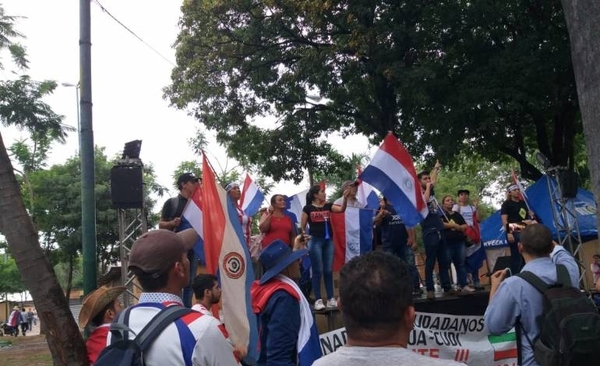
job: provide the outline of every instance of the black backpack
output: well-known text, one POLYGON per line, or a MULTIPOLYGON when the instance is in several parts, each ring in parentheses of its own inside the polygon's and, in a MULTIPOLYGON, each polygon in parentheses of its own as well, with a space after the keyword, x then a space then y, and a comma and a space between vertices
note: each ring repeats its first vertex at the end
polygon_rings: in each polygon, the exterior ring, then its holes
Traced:
POLYGON ((167 326, 193 310, 180 306, 169 306, 164 308, 150 320, 148 324, 141 330, 133 340, 129 339, 128 333, 136 334, 128 327, 131 308, 122 311, 110 326, 111 337, 111 344, 103 349, 93 366, 144 366, 145 364, 143 357, 144 352, 149 349, 154 340, 158 337, 167 326))
POLYGON ((531 272, 526 271, 516 275, 526 281, 543 294, 543 312, 536 320, 540 327, 539 337, 532 342, 521 327, 534 352, 535 361, 541 366, 577 366, 598 365, 600 361, 600 316, 597 309, 588 297, 577 288, 572 287, 568 271, 564 265, 557 265, 557 283, 553 285, 548 285, 531 272))

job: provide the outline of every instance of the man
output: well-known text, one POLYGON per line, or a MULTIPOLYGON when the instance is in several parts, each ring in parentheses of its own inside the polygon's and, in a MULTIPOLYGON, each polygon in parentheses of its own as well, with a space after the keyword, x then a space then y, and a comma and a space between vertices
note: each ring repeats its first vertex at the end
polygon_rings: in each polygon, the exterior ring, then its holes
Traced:
POLYGON ((442 234, 444 227, 443 222, 440 216, 439 206, 434 194, 434 187, 441 164, 437 161, 431 174, 427 171, 420 172, 417 177, 420 182, 425 201, 427 204, 429 212, 426 218, 421 222, 422 232, 422 236, 426 254, 425 273, 425 278, 427 293, 427 299, 431 300, 435 300, 435 289, 433 279, 433 272, 436 260, 438 261, 440 283, 445 292, 451 292, 451 284, 449 274, 449 262, 447 252, 446 244, 442 234))
MULTIPOLYGON (((176 234, 168 230, 155 230, 144 234, 137 239, 131 249, 128 269, 135 274, 143 290, 137 305, 131 309, 128 325, 135 334, 129 334, 130 338, 140 332, 149 321, 164 307, 174 305, 183 305, 180 295, 183 288, 190 283, 190 265, 187 254, 198 239, 195 229, 187 229, 176 234)), ((233 347, 226 341, 227 335, 225 329, 216 318, 197 312, 191 312, 170 325, 158 336, 144 356, 146 366, 191 364, 208 366, 221 365, 239 365, 234 356, 233 347)))
MULTIPOLYGON (((358 181, 345 181, 342 185, 342 192, 348 191, 346 198, 346 208, 364 208, 366 205, 358 201, 357 197, 358 185, 358 181)), ((344 197, 339 197, 341 198, 336 199, 333 204, 341 207, 343 205, 344 197)))
POLYGON ((379 251, 374 251, 352 259, 344 265, 340 272, 339 288, 340 294, 338 305, 340 309, 347 334, 347 341, 346 345, 316 361, 313 366, 370 366, 391 365, 408 366, 417 365, 422 366, 463 365, 453 361, 430 358, 406 349, 410 333, 413 328, 415 313, 411 294, 412 288, 409 269, 405 263, 395 256, 379 251))
POLYGON ((508 241, 511 255, 511 270, 513 274, 517 274, 521 269, 523 265, 522 257, 519 253, 518 245, 520 238, 520 233, 526 225, 534 223, 534 213, 530 211, 522 197, 519 186, 515 184, 507 186, 508 198, 503 203, 501 207, 501 216, 502 224, 505 229, 507 240, 508 241))
POLYGON ((107 346, 107 336, 109 332, 110 323, 116 318, 116 315, 124 308, 118 298, 126 289, 126 287, 120 286, 111 288, 103 286, 88 294, 84 300, 79 314, 78 321, 80 327, 84 328, 89 326, 90 334, 86 341, 87 353, 90 365, 95 363, 100 353, 107 346))
POLYGON ((214 305, 218 304, 221 298, 221 289, 218 283, 217 277, 211 274, 199 274, 193 279, 192 286, 196 300, 196 304, 192 305, 192 309, 200 312, 206 315, 213 316, 211 309, 214 305))
POLYGON ((417 247, 416 236, 414 228, 407 228, 393 206, 389 203, 385 197, 380 197, 380 207, 374 219, 374 225, 378 226, 381 231, 382 250, 401 258, 408 266, 411 274, 413 286, 413 296, 421 296, 420 281, 419 275, 415 265, 414 251, 417 247))
POLYGON ((24 307, 21 310, 21 327, 22 335, 25 336, 28 330, 27 313, 24 307))
MULTIPOLYGON (((264 248, 259 259, 265 268, 265 272, 260 280, 254 282, 251 291, 253 309, 259 318, 259 329, 261 349, 257 365, 263 365, 276 366, 280 365, 291 366, 305 366, 311 365, 313 361, 321 356, 319 340, 310 306, 296 283, 300 278, 300 260, 309 252, 305 249, 293 251, 282 240, 277 240, 264 248)), ((302 237, 300 234, 295 240, 295 248, 301 244, 302 237)))
MULTIPOLYGON (((477 206, 478 202, 475 198, 470 205, 470 191, 467 189, 460 189, 457 193, 457 203, 453 206, 452 210, 459 213, 461 215, 468 226, 467 230, 471 230, 479 236, 479 240, 473 243, 473 248, 469 247, 466 252, 467 256, 466 257, 465 263, 467 271, 471 278, 474 289, 479 291, 484 289, 480 282, 479 273, 479 268, 481 267, 482 261, 475 258, 472 254, 476 252, 476 248, 480 248, 480 234, 479 223, 477 215, 477 206)), ((469 232, 468 231, 464 233, 468 236, 469 232)))
MULTIPOLYGON (((515 276, 506 279, 508 270, 501 270, 492 274, 489 304, 484 315, 484 322, 490 333, 496 335, 506 333, 519 322, 519 331, 521 335, 519 342, 520 346, 519 350, 523 366, 537 366, 530 341, 534 341, 538 337, 540 330, 537 319, 543 311, 542 294, 531 285, 523 279, 515 276)), ((572 256, 562 247, 553 242, 550 230, 541 224, 530 224, 521 233, 518 249, 525 260, 523 271, 531 272, 547 284, 555 284, 557 280, 557 272, 556 265, 564 265, 567 269, 572 285, 577 287, 579 272, 577 264, 572 256)))
POLYGON ((14 306, 13 310, 9 315, 8 321, 7 322, 9 326, 15 329, 15 336, 19 336, 19 327, 22 322, 22 315, 18 306, 14 306))
MULTIPOLYGON (((159 229, 164 229, 179 232, 191 228, 191 225, 182 215, 188 200, 194 192, 199 183, 199 179, 190 173, 184 173, 179 176, 177 182, 177 186, 179 190, 179 194, 175 197, 169 199, 164 203, 161 214, 161 219, 159 222, 159 229)), ((190 262, 190 279, 195 277, 197 269, 198 260, 193 249, 188 252, 188 259, 190 262)), ((191 283, 184 287, 183 296, 184 305, 191 308, 192 294, 191 283)))
POLYGON ((30 309, 29 307, 29 312, 28 310, 27 315, 28 329, 31 330, 33 329, 33 324, 34 314, 31 307, 30 309))

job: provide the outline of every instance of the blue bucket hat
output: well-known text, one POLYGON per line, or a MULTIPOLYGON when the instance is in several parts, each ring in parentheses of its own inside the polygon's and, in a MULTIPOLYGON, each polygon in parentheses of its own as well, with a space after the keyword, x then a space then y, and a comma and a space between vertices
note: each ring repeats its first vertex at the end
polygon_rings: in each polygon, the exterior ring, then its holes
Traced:
POLYGON ((309 253, 307 249, 292 251, 290 247, 281 240, 274 240, 272 243, 265 247, 260 255, 259 259, 261 263, 265 268, 265 272, 262 276, 259 283, 262 285, 277 275, 285 268, 299 259, 307 253, 309 253))

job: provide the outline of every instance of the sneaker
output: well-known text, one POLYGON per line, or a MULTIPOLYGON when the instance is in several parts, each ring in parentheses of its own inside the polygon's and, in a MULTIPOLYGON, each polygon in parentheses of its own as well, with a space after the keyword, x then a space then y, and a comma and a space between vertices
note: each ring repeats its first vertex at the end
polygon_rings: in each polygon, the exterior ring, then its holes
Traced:
POLYGON ((331 298, 327 301, 326 306, 326 308, 329 309, 333 308, 337 308, 337 300, 336 302, 335 298, 331 298))
POLYGON ((427 299, 430 300, 435 300, 435 292, 433 291, 427 291, 427 299))
POLYGON ((314 310, 318 311, 323 310, 325 309, 325 305, 323 303, 322 299, 318 299, 314 304, 314 310))
POLYGON ((412 296, 414 297, 418 297, 422 296, 422 290, 420 288, 416 287, 413 289, 412 296))
POLYGON ((482 287, 482 285, 478 283, 479 284, 476 284, 474 285, 474 289, 477 291, 483 291, 485 289, 483 285, 482 287))
POLYGON ((466 293, 470 293, 475 292, 475 289, 467 285, 468 286, 464 286, 461 290, 461 292, 466 293))

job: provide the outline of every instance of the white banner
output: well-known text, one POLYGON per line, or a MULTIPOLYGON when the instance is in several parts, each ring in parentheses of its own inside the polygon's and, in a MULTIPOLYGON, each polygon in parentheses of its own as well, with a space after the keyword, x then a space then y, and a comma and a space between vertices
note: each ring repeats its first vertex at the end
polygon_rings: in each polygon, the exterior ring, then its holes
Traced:
MULTIPOLYGON (((428 357, 454 360, 472 366, 517 366, 517 360, 516 337, 513 329, 509 333, 498 336, 491 335, 485 330, 483 316, 459 316, 443 314, 416 312, 414 328, 410 334, 407 348, 415 352, 428 357)), ((345 327, 320 335, 320 342, 323 355, 333 352, 338 348, 346 344, 347 337, 345 327)))

